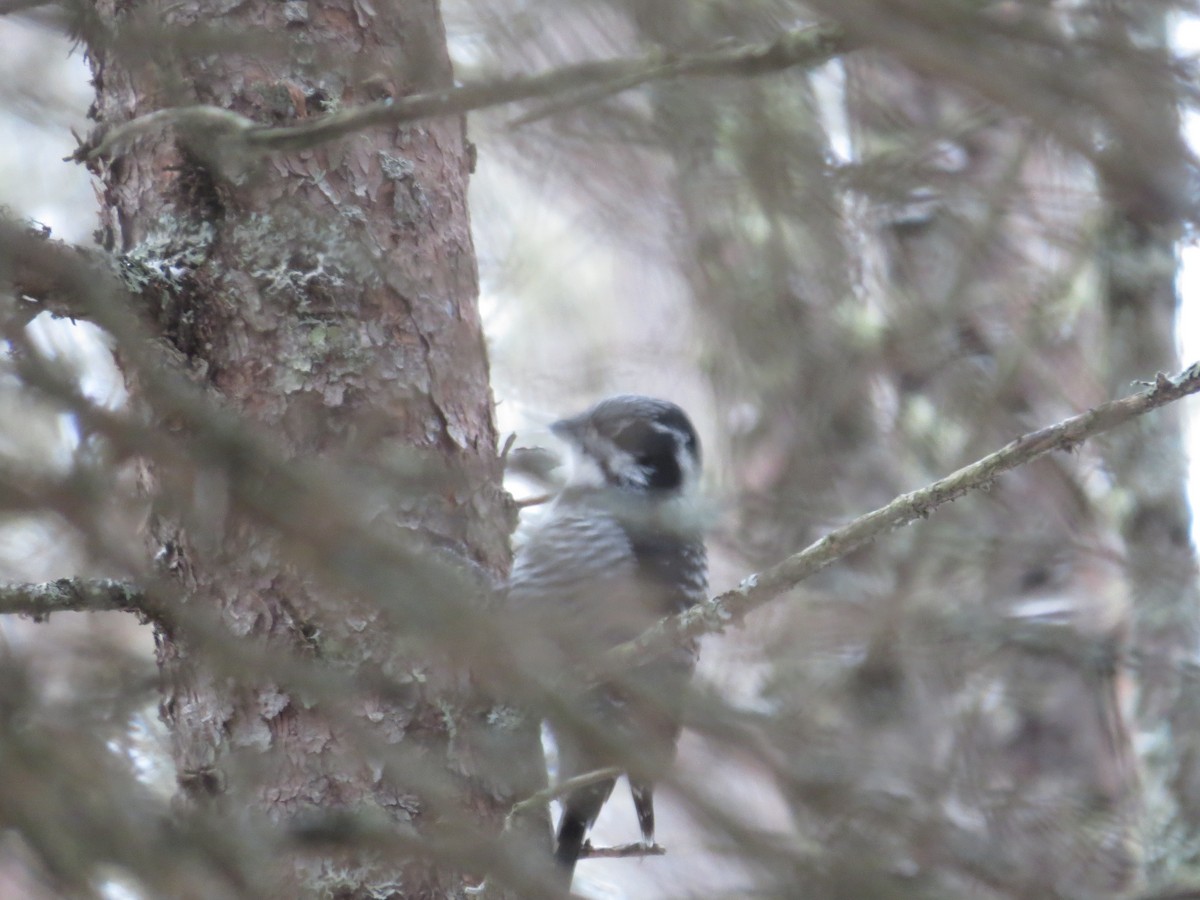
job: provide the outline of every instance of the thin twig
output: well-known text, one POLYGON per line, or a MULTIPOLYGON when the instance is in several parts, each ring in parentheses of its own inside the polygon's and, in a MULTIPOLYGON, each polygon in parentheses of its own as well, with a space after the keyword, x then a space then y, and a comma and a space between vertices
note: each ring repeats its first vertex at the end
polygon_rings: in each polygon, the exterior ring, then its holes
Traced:
POLYGON ((666 848, 659 844, 646 844, 638 842, 608 847, 595 847, 588 841, 582 847, 579 854, 579 859, 618 858, 639 858, 651 856, 661 856, 666 854, 666 848))
POLYGON ((375 126, 396 125, 432 117, 457 114, 524 100, 561 98, 572 95, 596 99, 646 83, 693 75, 754 76, 800 66, 814 68, 851 47, 839 28, 813 26, 786 31, 769 43, 730 46, 702 53, 679 55, 660 53, 570 65, 539 74, 477 80, 441 90, 351 107, 285 127, 263 126, 239 114, 212 106, 194 106, 154 111, 110 130, 95 147, 81 147, 74 157, 78 162, 105 155, 148 132, 166 125, 199 131, 210 141, 214 135, 240 141, 245 148, 265 152, 303 150, 375 126))
POLYGON ((1022 436, 1001 449, 925 487, 897 497, 885 506, 859 517, 765 571, 748 577, 736 588, 676 616, 665 618, 635 639, 613 649, 603 658, 602 673, 624 671, 675 641, 719 632, 730 624, 740 622, 745 615, 796 587, 800 582, 874 540, 881 535, 929 515, 939 507, 972 491, 985 488, 1001 475, 1055 450, 1070 451, 1086 440, 1121 425, 1138 416, 1200 391, 1200 361, 1174 377, 1158 374, 1151 388, 1098 406, 1086 412, 1022 436))
MULTIPOLYGON (((930 515, 935 509, 972 491, 986 487, 1003 474, 1055 450, 1071 450, 1084 441, 1153 410, 1200 391, 1200 362, 1176 376, 1158 375, 1152 387, 1131 396, 1103 404, 1077 416, 1027 434, 995 452, 924 488, 899 496, 886 505, 856 519, 763 572, 747 577, 738 587, 679 615, 663 619, 637 638, 613 649, 606 655, 602 669, 606 672, 622 671, 677 640, 716 633, 797 586, 800 582, 889 531, 930 515)), ((149 614, 133 589, 117 582, 88 582, 78 579, 66 579, 44 585, 11 585, 0 588, 0 613, 44 614, 64 609, 127 609, 149 614)))
POLYGON ((620 776, 624 770, 618 767, 607 767, 572 777, 545 788, 514 804, 506 818, 506 826, 516 816, 532 808, 544 806, 553 800, 579 789, 610 779, 614 779, 620 776))

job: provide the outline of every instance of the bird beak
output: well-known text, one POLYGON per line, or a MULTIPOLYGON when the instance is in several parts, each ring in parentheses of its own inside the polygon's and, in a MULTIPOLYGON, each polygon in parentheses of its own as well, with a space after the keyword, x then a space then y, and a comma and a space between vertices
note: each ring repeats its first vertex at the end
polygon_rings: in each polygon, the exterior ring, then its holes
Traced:
POLYGON ((561 439, 568 441, 572 441, 577 435, 582 422, 580 417, 572 417, 574 418, 565 419, 554 422, 549 427, 552 434, 561 439))

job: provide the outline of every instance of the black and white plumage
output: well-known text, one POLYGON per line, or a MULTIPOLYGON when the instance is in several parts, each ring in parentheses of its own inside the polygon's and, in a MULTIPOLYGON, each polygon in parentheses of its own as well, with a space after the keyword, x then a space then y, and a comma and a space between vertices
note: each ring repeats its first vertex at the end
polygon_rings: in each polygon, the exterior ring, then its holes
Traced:
MULTIPOLYGON (((686 414, 673 403, 643 396, 623 395, 604 400, 578 416, 556 423, 551 429, 572 448, 572 470, 566 484, 517 552, 509 588, 509 603, 551 638, 566 672, 637 636, 656 621, 706 599, 707 569, 698 504, 699 440, 686 414)), ((696 664, 696 646, 688 643, 601 685, 575 689, 559 712, 548 715, 559 751, 561 780, 616 765, 627 772, 644 842, 654 842, 653 787, 672 762, 679 734, 682 697, 696 664)), ((586 837, 615 784, 611 779, 576 790, 563 799, 563 813, 557 831, 555 856, 568 882, 586 837)))

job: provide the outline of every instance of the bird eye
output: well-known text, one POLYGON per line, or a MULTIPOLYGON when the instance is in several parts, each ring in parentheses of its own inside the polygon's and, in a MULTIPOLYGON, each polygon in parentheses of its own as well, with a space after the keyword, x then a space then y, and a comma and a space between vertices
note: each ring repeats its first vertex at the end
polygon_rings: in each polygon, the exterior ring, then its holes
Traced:
POLYGON ((682 482, 682 472, 677 455, 676 439, 671 432, 654 428, 652 424, 644 420, 636 420, 623 427, 613 437, 615 445, 630 454, 644 473, 646 486, 653 489, 669 489, 679 487, 682 482))

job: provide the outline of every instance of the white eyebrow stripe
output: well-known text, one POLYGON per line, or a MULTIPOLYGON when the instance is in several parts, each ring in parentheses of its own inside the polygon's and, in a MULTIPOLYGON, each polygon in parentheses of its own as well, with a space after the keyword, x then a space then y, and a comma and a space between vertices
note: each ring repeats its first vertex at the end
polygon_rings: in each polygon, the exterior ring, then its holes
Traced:
POLYGON ((696 455, 695 451, 690 445, 692 439, 692 435, 668 424, 653 420, 650 423, 651 428, 662 434, 669 434, 675 438, 676 448, 687 450, 686 456, 694 459, 696 455))
POLYGON ((689 435, 685 432, 678 429, 670 425, 656 421, 651 421, 650 427, 661 434, 669 434, 675 438, 678 446, 687 446, 689 435))

